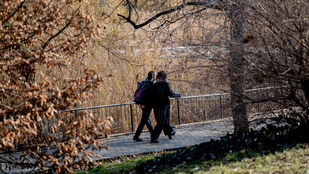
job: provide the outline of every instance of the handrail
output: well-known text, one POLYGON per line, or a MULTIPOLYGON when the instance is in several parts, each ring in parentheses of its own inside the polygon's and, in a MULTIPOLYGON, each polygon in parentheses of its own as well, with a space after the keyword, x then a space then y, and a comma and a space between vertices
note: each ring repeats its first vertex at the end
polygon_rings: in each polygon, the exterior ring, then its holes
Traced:
MULTIPOLYGON (((82 110, 93 109, 109 107, 118 106, 126 105, 135 104, 135 102, 128 102, 126 103, 122 103, 106 105, 92 106, 88 107, 74 108, 67 110, 61 110, 65 112, 72 111, 82 110)), ((180 98, 185 99, 196 98, 202 97, 219 96, 224 95, 228 95, 231 93, 226 92, 225 93, 207 94, 203 95, 189 96, 180 97, 180 98)), ((287 86, 281 86, 279 87, 273 87, 257 88, 245 90, 245 92, 255 91, 259 90, 274 89, 283 88, 287 86)), ((174 100, 179 99, 179 98, 171 97, 170 100, 174 100)))
POLYGON ((124 105, 135 104, 135 102, 129 102, 127 103, 120 103, 116 104, 104 105, 94 106, 90 107, 74 108, 67 110, 62 110, 63 112, 74 111, 82 110, 93 109, 102 108, 109 107, 120 106, 124 105))
MULTIPOLYGON (((190 123, 195 123, 221 119, 230 118, 231 116, 230 99, 230 93, 225 92, 225 93, 210 94, 193 96, 188 96, 177 98, 170 98, 171 104, 171 123, 174 125, 182 125, 190 123)), ((122 133, 134 132, 137 125, 141 116, 141 109, 133 102, 122 103, 105 105, 87 107, 75 108, 67 110, 62 110, 62 112, 73 112, 77 117, 78 111, 85 110, 92 112, 98 117, 113 117, 114 121, 112 129, 112 135, 122 133)), ((278 93, 277 89, 283 88, 286 86, 281 86, 279 87, 271 87, 259 88, 244 90, 249 93, 245 94, 253 99, 260 99, 272 93, 277 95, 278 93)), ((247 105, 251 105, 248 114, 253 112, 257 113, 275 108, 273 103, 271 107, 267 106, 267 102, 263 103, 246 102, 247 105)))

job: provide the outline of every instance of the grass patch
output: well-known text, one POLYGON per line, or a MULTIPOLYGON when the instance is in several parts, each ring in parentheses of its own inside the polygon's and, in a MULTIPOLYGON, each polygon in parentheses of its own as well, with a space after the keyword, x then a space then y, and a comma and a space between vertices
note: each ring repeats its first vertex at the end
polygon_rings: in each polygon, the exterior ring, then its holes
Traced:
MULTIPOLYGON (((134 168, 139 165, 143 162, 154 159, 161 156, 164 153, 162 152, 160 153, 153 153, 136 155, 126 156, 116 158, 108 161, 98 162, 96 163, 94 168, 90 170, 84 171, 86 170, 80 171, 76 171, 75 174, 92 174, 111 173, 127 173, 124 171, 128 171, 134 168)), ((164 152, 165 154, 171 152, 164 152)))
POLYGON ((274 153, 276 154, 271 154, 250 158, 244 158, 240 161, 227 163, 221 165, 217 165, 211 168, 207 173, 265 173, 304 173, 309 172, 309 148, 292 148, 294 149, 289 149, 282 152, 274 153))
MULTIPOLYGON (((309 145, 304 145, 300 144, 293 148, 278 152, 274 154, 270 153, 266 155, 261 156, 260 152, 243 151, 230 154, 223 158, 214 160, 196 161, 185 162, 171 168, 165 166, 159 167, 155 170, 155 173, 177 173, 182 174, 182 173, 211 174, 249 174, 253 173, 257 174, 272 173, 282 174, 291 173, 309 173, 309 147, 302 148, 309 145)), ((127 157, 122 157, 112 161, 113 162, 103 162, 99 164, 92 170, 74 172, 76 174, 88 174, 123 173, 135 173, 134 168, 146 161, 155 159, 163 154, 161 153, 154 154, 146 154, 127 157)), ((146 173, 154 172, 150 170, 146 173)))
POLYGON ((260 156, 260 153, 246 152, 232 153, 221 159, 216 160, 204 161, 199 163, 193 162, 177 167, 167 170, 163 169, 158 173, 197 173, 226 174, 238 174, 254 173, 258 174, 263 173, 285 173, 309 173, 309 148, 299 148, 295 147, 295 148, 285 150, 277 153, 260 156), (242 159, 239 162, 238 159, 242 159))

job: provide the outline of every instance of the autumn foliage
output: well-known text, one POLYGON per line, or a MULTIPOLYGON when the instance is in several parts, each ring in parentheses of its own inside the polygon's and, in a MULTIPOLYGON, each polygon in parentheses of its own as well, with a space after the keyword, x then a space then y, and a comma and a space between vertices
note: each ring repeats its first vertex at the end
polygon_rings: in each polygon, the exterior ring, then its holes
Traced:
POLYGON ((40 171, 47 170, 58 172, 62 171, 71 172, 73 168, 83 167, 91 155, 91 151, 86 151, 86 144, 91 144, 93 149, 106 148, 105 145, 95 140, 99 136, 103 135, 111 120, 103 120, 95 117, 87 111, 74 113, 64 111, 71 108, 80 106, 84 100, 89 98, 93 92, 99 90, 98 85, 102 80, 94 71, 86 69, 84 73, 78 77, 67 79, 62 76, 54 76, 51 72, 67 65, 68 60, 79 54, 88 54, 84 50, 91 37, 95 37, 97 30, 91 18, 84 13, 83 2, 75 0, 1 0, 0 5, 0 69, 0 152, 1 172, 8 172, 24 169, 40 171))

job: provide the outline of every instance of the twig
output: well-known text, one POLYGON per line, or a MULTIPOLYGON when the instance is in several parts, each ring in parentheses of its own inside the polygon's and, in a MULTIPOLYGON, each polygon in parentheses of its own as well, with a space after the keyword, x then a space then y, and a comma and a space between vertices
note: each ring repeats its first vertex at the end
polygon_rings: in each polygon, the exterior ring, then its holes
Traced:
POLYGON ((209 2, 190 2, 184 3, 178 6, 172 8, 168 10, 158 13, 157 14, 146 21, 138 25, 134 22, 131 19, 131 8, 129 3, 129 13, 128 17, 126 17, 120 14, 117 15, 121 17, 124 19, 134 27, 134 29, 138 29, 143 27, 148 24, 160 17, 164 15, 166 15, 174 12, 178 10, 180 10, 186 7, 187 6, 196 6, 205 5, 204 9, 205 8, 211 8, 220 10, 224 10, 224 7, 214 3, 215 2, 211 2, 207 1, 209 2))

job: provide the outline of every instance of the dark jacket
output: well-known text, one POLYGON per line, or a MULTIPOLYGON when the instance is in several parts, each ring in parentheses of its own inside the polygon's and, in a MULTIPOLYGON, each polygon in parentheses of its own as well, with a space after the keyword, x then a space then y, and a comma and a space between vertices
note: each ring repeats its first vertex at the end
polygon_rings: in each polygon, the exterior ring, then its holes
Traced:
POLYGON ((145 100, 143 104, 147 107, 153 107, 154 100, 153 97, 153 93, 154 81, 153 79, 149 80, 148 77, 141 83, 145 83, 149 85, 151 87, 146 90, 148 91, 145 91, 145 100))
POLYGON ((178 94, 173 92, 169 83, 170 82, 164 81, 157 81, 154 85, 154 112, 157 123, 158 124, 169 124, 170 120, 170 102, 169 97, 180 97, 180 94, 178 94))

